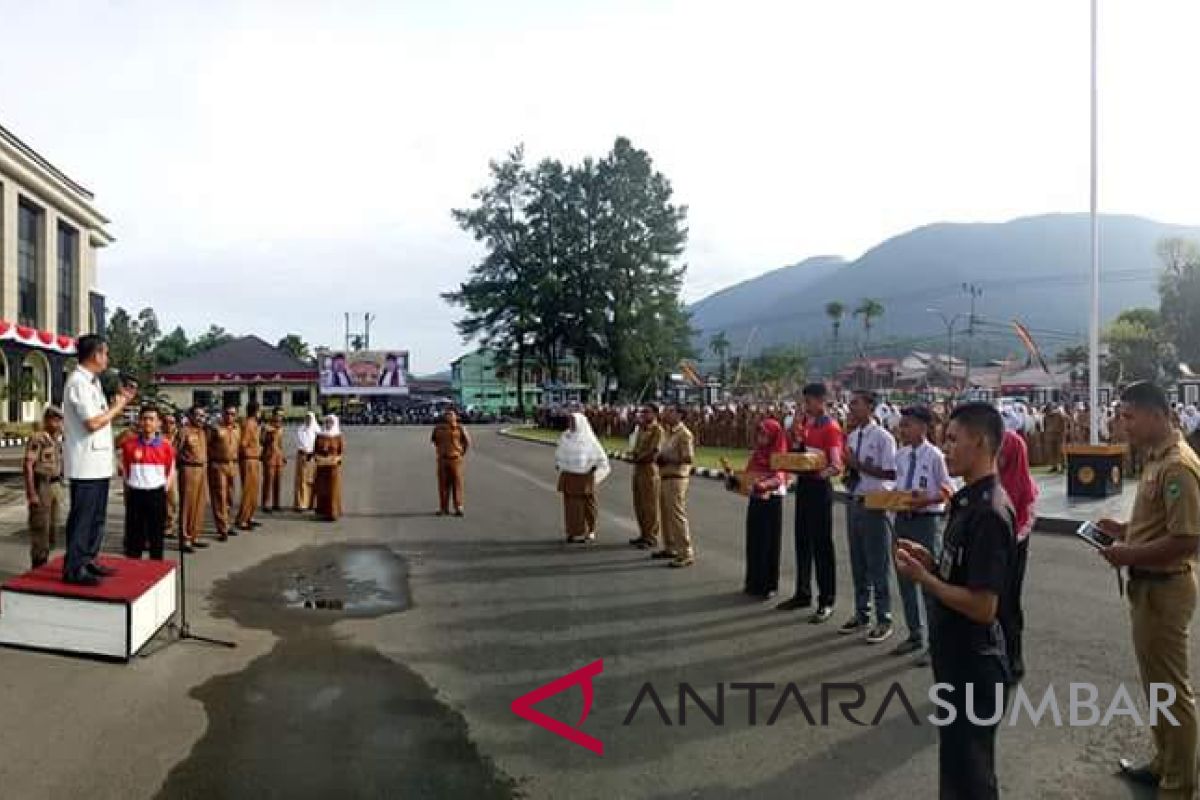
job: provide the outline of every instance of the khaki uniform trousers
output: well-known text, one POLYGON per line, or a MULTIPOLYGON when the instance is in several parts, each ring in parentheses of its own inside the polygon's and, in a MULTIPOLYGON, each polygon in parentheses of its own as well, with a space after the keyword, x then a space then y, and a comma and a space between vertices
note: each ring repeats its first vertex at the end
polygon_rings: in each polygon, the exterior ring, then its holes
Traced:
POLYGON ((211 505, 218 535, 226 535, 230 527, 231 500, 236 482, 236 467, 231 461, 221 463, 210 463, 208 467, 208 485, 211 505))
POLYGON ((652 544, 657 544, 660 533, 660 479, 657 469, 652 465, 636 465, 632 480, 633 502, 641 539, 652 544))
POLYGON ((1187 572, 1160 580, 1131 579, 1129 589, 1133 641, 1142 681, 1148 693, 1152 683, 1169 684, 1175 688, 1176 700, 1169 712, 1181 723, 1177 728, 1160 716, 1152 730, 1156 753, 1150 769, 1162 778, 1157 797, 1192 800, 1197 784, 1197 716, 1194 694, 1189 675, 1189 628, 1197 602, 1197 586, 1195 572, 1187 572))
POLYGON ((313 489, 313 484, 315 477, 315 464, 311 455, 298 451, 295 459, 294 476, 294 510, 300 512, 311 510, 314 502, 313 489))
POLYGON ((179 519, 179 507, 180 501, 178 479, 177 475, 168 483, 166 501, 166 513, 164 534, 169 539, 177 534, 177 526, 179 519))
POLYGON ((263 463, 261 459, 251 458, 246 458, 239 461, 242 493, 237 518, 237 525, 242 528, 249 528, 255 514, 258 509, 263 475, 263 463))
POLYGON ((195 542, 200 534, 203 517, 206 488, 206 468, 202 466, 191 466, 185 465, 180 468, 179 477, 180 511, 182 515, 182 524, 185 538, 190 542, 195 542))
POLYGON ((283 475, 285 467, 281 464, 270 464, 264 461, 263 466, 262 491, 262 501, 261 505, 263 509, 280 510, 280 503, 283 475))
POLYGON ((461 458, 439 459, 437 461, 437 477, 439 501, 439 509, 444 513, 449 512, 452 500, 455 510, 461 510, 465 507, 464 488, 464 464, 461 458))
POLYGON ((32 566, 36 568, 47 562, 50 553, 56 543, 56 529, 60 526, 65 505, 65 495, 62 482, 52 482, 46 478, 35 476, 35 487, 39 501, 39 506, 29 508, 30 552, 32 566))
POLYGON ((665 543, 663 549, 679 558, 694 557, 694 552, 689 527, 686 504, 689 478, 674 478, 662 477, 660 487, 660 522, 665 543))

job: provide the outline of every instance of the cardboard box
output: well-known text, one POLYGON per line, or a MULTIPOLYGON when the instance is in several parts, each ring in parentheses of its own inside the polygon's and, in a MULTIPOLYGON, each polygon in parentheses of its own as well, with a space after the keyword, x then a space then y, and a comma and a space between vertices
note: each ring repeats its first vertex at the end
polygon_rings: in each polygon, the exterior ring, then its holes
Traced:
POLYGON ((771 465, 773 469, 790 472, 803 473, 820 472, 826 468, 827 462, 825 455, 819 452, 774 453, 771 458, 771 465))
POLYGON ((868 492, 865 496, 864 504, 867 509, 894 512, 913 511, 913 500, 911 492, 897 491, 879 491, 877 492, 868 492))

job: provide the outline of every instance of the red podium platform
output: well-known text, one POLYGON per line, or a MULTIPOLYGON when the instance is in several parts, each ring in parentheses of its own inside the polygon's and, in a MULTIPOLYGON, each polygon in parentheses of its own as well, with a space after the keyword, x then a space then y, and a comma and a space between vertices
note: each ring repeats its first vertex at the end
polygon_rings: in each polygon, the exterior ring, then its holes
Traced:
POLYGON ((62 557, 0 585, 0 644, 12 646, 92 655, 127 660, 133 657, 168 621, 176 609, 176 564, 170 561, 135 560, 101 556, 100 564, 118 570, 115 576, 103 579, 98 587, 84 587, 62 582, 62 557))

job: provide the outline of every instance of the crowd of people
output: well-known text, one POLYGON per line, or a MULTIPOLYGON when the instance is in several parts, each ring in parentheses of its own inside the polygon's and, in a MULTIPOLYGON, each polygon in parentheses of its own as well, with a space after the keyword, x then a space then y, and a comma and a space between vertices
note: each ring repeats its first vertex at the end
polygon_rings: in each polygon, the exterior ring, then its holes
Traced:
MULTIPOLYGON (((795 486, 795 590, 775 608, 787 613, 810 608, 808 623, 821 625, 833 618, 837 589, 833 535, 834 481, 841 480, 847 493, 846 530, 853 598, 850 615, 836 631, 878 645, 894 636, 891 583, 897 583, 908 635, 892 651, 932 670, 934 682, 952 687, 953 723, 939 729, 940 797, 996 798, 995 741, 998 723, 987 724, 1025 674, 1023 589, 1039 490, 1030 472, 1031 452, 1059 451, 1051 462, 1058 467, 1063 443, 1088 441, 1086 406, 1071 413, 1055 405, 1037 413, 1022 405, 967 402, 952 409, 919 405, 895 408, 860 390, 845 405, 830 403, 825 386, 806 386, 800 406, 661 409, 649 404, 638 409, 596 408, 570 412, 555 455, 568 544, 596 540, 598 487, 612 471, 599 436, 629 436, 632 465, 632 500, 640 534, 629 543, 678 568, 696 564, 696 551, 687 517, 687 491, 697 442, 724 447, 749 447, 751 453, 742 470, 726 465, 727 487, 746 495, 744 593, 758 600, 772 599, 778 592, 786 496, 795 486), (803 469, 786 467, 789 452, 814 456, 803 469), (903 498, 900 511, 878 500, 903 498), (968 715, 968 686, 977 687, 968 715)), ((1197 724, 1188 666, 1188 627, 1198 598, 1194 568, 1200 531, 1200 460, 1188 442, 1200 425, 1194 408, 1172 408, 1159 387, 1135 383, 1102 421, 1107 440, 1130 445, 1144 472, 1130 522, 1098 521, 1111 540, 1099 553, 1111 566, 1128 571, 1134 647, 1143 683, 1172 685, 1182 725, 1154 724, 1155 760, 1141 767, 1122 759, 1121 770, 1133 782, 1159 787, 1160 796, 1192 797, 1196 787, 1197 724)))
MULTIPOLYGON (((162 559, 166 541, 178 534, 180 548, 189 554, 210 546, 203 529, 206 503, 212 511, 212 537, 220 542, 260 527, 258 513, 280 513, 283 477, 288 460, 283 413, 276 409, 263 425, 258 404, 251 401, 243 415, 237 406, 226 406, 220 419, 209 425, 204 408, 192 407, 183 421, 152 404, 139 407, 136 425, 115 436, 113 424, 137 398, 135 385, 123 384, 110 405, 98 379, 108 368, 108 349, 103 337, 83 336, 77 342, 78 367, 65 384, 63 408, 47 408, 41 428, 25 445, 24 480, 29 516, 31 565, 34 569, 48 563, 65 501, 64 480, 70 493, 63 581, 93 587, 114 571, 97 560, 105 535, 109 488, 115 469, 122 482, 125 513, 123 548, 125 557, 162 559)), ((293 445, 294 471, 293 510, 331 523, 341 516, 341 477, 344 443, 337 417, 329 415, 320 426, 312 413, 295 432, 293 445)))

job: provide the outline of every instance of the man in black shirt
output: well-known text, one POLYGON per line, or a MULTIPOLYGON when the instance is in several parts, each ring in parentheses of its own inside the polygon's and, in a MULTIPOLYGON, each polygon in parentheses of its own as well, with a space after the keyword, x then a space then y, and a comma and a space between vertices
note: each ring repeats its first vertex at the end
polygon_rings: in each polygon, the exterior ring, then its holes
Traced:
POLYGON ((941 799, 985 800, 999 797, 994 760, 996 730, 1010 687, 1020 677, 1012 674, 1007 654, 1013 650, 1016 564, 1015 515, 996 474, 996 460, 1005 428, 999 413, 990 405, 970 402, 954 410, 946 435, 946 457, 949 474, 962 478, 966 486, 953 497, 941 554, 937 559, 920 544, 900 539, 895 556, 897 573, 919 584, 930 599, 930 644, 935 682, 952 687, 937 693, 954 707, 954 722, 939 728, 939 795, 941 799), (970 706, 976 718, 992 724, 973 724, 968 717, 967 685, 973 685, 970 706))

